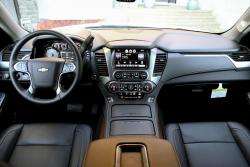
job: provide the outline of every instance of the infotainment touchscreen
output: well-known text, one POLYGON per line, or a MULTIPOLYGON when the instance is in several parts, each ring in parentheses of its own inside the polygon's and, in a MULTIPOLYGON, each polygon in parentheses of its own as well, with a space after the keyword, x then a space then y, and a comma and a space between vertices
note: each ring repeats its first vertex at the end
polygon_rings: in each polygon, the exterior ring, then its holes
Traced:
POLYGON ((115 52, 115 67, 120 68, 146 68, 147 66, 147 53, 145 49, 116 49, 115 52))

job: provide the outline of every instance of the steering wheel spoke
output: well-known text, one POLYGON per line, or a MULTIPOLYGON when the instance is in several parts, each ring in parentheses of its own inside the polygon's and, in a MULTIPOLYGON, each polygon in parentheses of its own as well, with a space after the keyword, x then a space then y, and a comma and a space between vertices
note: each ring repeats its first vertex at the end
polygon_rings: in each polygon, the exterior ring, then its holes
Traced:
POLYGON ((34 92, 34 88, 33 90, 32 85, 30 85, 28 89, 24 89, 21 91, 26 98, 33 98, 34 92))
POLYGON ((28 70, 27 61, 20 61, 14 64, 14 69, 17 73, 18 72, 28 73, 28 70))
POLYGON ((32 96, 35 92, 31 84, 27 90, 32 96))

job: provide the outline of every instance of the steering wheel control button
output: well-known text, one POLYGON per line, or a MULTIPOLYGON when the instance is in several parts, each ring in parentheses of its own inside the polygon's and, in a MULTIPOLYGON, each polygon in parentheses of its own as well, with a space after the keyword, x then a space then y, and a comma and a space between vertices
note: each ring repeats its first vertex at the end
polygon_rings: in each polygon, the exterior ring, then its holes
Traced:
POLYGON ((19 72, 25 72, 23 73, 27 72, 27 67, 26 62, 19 62, 14 65, 14 69, 19 72))
POLYGON ((10 75, 8 73, 4 73, 2 77, 5 81, 6 80, 10 79, 10 75))
POLYGON ((73 64, 75 63, 66 63, 64 64, 63 73, 67 73, 74 72, 76 68, 77 67, 73 64))

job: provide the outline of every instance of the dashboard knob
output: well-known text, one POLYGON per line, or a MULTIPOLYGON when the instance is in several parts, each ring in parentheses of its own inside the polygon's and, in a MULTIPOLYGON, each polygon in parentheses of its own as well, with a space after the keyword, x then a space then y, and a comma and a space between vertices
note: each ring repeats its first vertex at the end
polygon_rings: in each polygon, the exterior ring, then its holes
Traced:
POLYGON ((117 82, 112 82, 108 84, 108 89, 112 92, 114 93, 119 90, 119 86, 117 82))
POLYGON ((131 91, 135 90, 134 89, 134 85, 133 84, 129 84, 128 86, 128 90, 131 91))
POLYGON ((153 85, 149 82, 145 83, 143 86, 143 90, 148 93, 152 92, 153 88, 153 85))

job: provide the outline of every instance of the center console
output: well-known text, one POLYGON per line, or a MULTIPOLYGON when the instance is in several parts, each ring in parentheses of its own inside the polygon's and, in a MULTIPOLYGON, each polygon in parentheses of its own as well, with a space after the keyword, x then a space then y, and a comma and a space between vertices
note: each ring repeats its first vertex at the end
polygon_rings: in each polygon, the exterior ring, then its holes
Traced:
POLYGON ((96 70, 94 74, 98 80, 99 86, 104 96, 106 103, 104 110, 105 120, 104 137, 119 136, 124 135, 128 136, 129 135, 138 136, 142 135, 151 136, 160 136, 160 133, 158 117, 158 107, 156 102, 156 98, 159 92, 161 85, 160 80, 166 65, 167 57, 167 53, 159 49, 155 48, 128 46, 124 46, 116 47, 118 46, 109 48, 105 47, 95 52, 94 57, 96 70))

